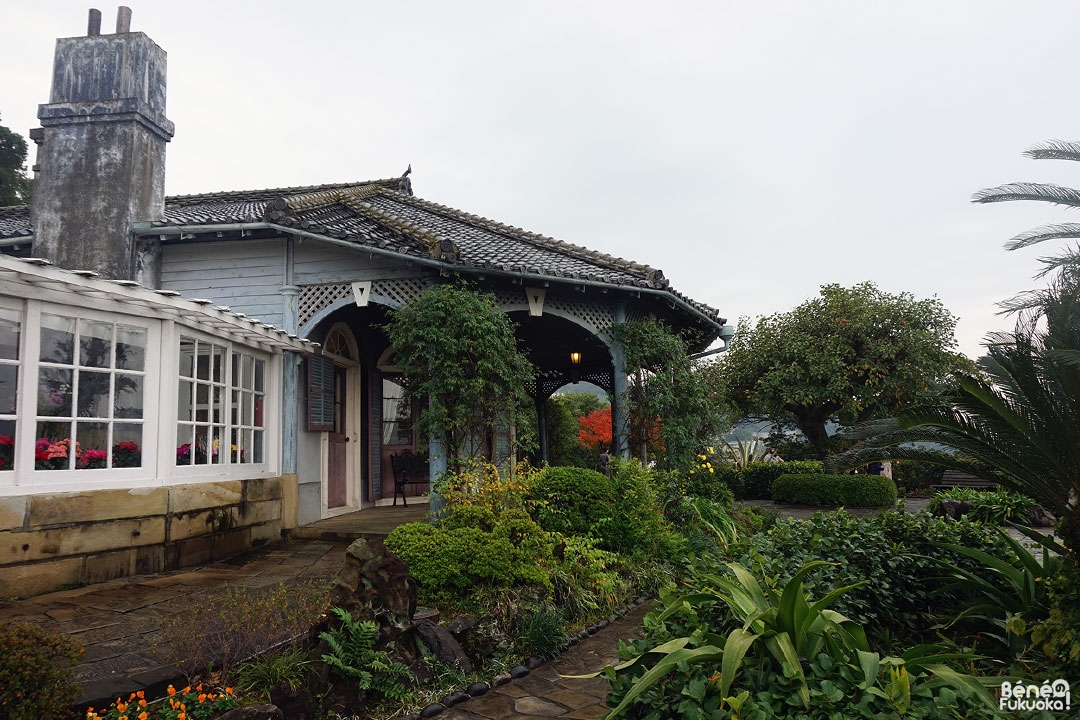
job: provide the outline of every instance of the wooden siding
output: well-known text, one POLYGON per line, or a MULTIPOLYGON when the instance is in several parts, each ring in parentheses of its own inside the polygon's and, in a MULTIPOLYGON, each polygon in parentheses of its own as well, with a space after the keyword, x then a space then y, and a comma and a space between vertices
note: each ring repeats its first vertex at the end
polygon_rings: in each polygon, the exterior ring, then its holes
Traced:
POLYGON ((163 249, 162 270, 162 289, 176 291, 189 298, 206 298, 252 318, 280 327, 284 326, 284 298, 281 294, 281 287, 285 285, 284 254, 284 240, 264 241, 237 241, 180 245, 166 244, 163 249))
POLYGON ((370 253, 362 249, 356 251, 306 240, 294 246, 294 283, 298 285, 309 285, 348 282, 406 276, 418 276, 422 274, 421 268, 403 266, 403 261, 370 253))

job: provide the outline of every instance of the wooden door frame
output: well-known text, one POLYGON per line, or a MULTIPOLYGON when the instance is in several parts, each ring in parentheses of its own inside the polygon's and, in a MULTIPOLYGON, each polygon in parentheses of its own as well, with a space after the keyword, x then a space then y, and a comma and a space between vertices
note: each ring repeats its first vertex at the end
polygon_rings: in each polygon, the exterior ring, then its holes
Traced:
POLYGON ((323 355, 333 360, 335 366, 345 368, 345 433, 348 440, 346 451, 346 503, 342 507, 329 508, 329 433, 321 433, 320 443, 321 465, 321 517, 326 518, 361 510, 361 486, 360 471, 362 467, 363 455, 360 420, 362 408, 359 353, 355 335, 346 323, 338 322, 331 327, 327 334, 328 339, 338 331, 347 344, 348 356, 336 353, 324 346, 323 355))

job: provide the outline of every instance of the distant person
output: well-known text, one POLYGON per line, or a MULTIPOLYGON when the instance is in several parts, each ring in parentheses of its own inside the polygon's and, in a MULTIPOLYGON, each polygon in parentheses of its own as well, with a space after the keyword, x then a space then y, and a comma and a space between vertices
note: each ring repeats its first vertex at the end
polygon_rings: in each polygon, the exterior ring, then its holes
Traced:
POLYGON ((764 462, 771 463, 779 463, 784 461, 778 454, 777 450, 774 448, 767 448, 764 459, 764 462))
POLYGON ((598 466, 601 473, 608 476, 610 472, 609 464, 610 466, 610 455, 606 446, 602 446, 601 449, 598 466))

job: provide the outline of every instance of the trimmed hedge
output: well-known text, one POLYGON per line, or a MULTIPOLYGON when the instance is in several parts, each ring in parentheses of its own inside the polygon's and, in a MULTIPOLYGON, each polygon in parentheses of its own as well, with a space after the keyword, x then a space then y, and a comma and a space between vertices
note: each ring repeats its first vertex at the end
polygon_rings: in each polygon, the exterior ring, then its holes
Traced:
POLYGON ((897 497, 896 485, 892 480, 884 476, 860 474, 856 475, 832 475, 810 473, 806 474, 785 474, 778 477, 772 482, 771 497, 775 502, 809 505, 831 505, 851 507, 875 507, 896 505, 897 497))
POLYGON ((616 496, 612 479, 594 470, 574 467, 548 467, 530 480, 527 498, 534 503, 530 513, 544 530, 566 534, 588 535, 599 522, 609 522, 613 515, 616 496))
POLYGON ((791 461, 776 463, 758 462, 750 464, 739 472, 742 494, 740 499, 770 499, 772 483, 780 476, 786 474, 798 474, 823 473, 822 461, 791 461))

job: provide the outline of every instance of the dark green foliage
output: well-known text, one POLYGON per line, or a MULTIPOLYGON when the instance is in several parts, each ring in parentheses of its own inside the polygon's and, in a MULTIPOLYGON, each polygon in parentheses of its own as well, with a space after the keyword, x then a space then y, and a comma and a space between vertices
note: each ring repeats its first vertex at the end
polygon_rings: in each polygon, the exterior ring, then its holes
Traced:
POLYGON ((1050 659, 1050 666, 1047 674, 1054 677, 1080 678, 1080 570, 1074 565, 1066 565, 1063 572, 1050 583, 1048 590, 1050 607, 1048 619, 1030 628, 1030 636, 1034 645, 1050 659))
POLYGON ((444 434, 449 465, 455 470, 458 458, 467 453, 467 445, 472 438, 485 437, 490 427, 511 427, 532 403, 525 389, 534 378, 534 369, 518 347, 512 323, 501 310, 492 295, 479 293, 459 284, 431 286, 410 305, 393 311, 385 328, 397 353, 396 363, 403 371, 405 384, 411 396, 429 399, 422 406, 417 428, 423 434, 435 432, 444 434))
POLYGON ((779 463, 769 463, 763 462, 753 463, 742 470, 739 474, 741 479, 739 483, 744 489, 742 499, 770 499, 771 488, 774 480, 784 474, 798 474, 819 473, 823 472, 821 462, 814 460, 809 461, 787 461, 779 463))
POLYGON ((808 474, 783 474, 772 483, 771 496, 775 502, 794 504, 857 507, 890 507, 896 504, 897 497, 896 484, 885 476, 860 474, 856 475, 831 475, 812 473, 808 474))
POLYGON ((660 468, 687 472, 694 462, 695 453, 705 440, 714 434, 722 414, 717 394, 711 390, 702 373, 689 356, 688 341, 659 321, 645 321, 616 326, 615 332, 624 349, 624 369, 630 381, 628 396, 630 411, 630 453, 644 464, 648 464, 651 452, 660 468))
POLYGON ((25 164, 27 156, 27 143, 23 137, 4 126, 0 126, 0 207, 24 204, 29 204, 31 195, 32 182, 25 174, 25 164))
POLYGON ((928 488, 934 485, 941 484, 944 472, 944 468, 938 465, 914 460, 904 460, 892 462, 892 472, 894 480, 903 486, 906 492, 912 492, 928 488))
POLYGON ((308 650, 302 647, 288 647, 281 650, 268 653, 240 664, 234 671, 235 684, 241 689, 264 702, 269 702, 271 692, 282 683, 289 688, 294 690, 305 685, 309 678, 311 663, 308 659, 308 650))
POLYGON ((719 502, 729 508, 733 503, 734 497, 742 497, 744 493, 742 476, 732 465, 723 463, 712 463, 711 472, 697 469, 689 475, 685 490, 686 494, 698 497, 702 497, 719 502))
POLYGON ((836 284, 822 285, 820 294, 790 311, 760 318, 753 327, 747 320, 742 320, 728 350, 717 364, 716 387, 724 388, 731 403, 743 417, 767 417, 780 424, 795 424, 814 448, 821 459, 831 450, 826 427, 831 420, 847 425, 891 413, 915 400, 919 395, 939 383, 955 368, 969 362, 952 352, 956 320, 937 298, 918 300, 909 293, 889 294, 870 281, 846 288, 836 284))
POLYGON ((533 655, 544 658, 551 658, 556 656, 560 645, 566 637, 564 630, 564 619, 561 612, 556 608, 545 605, 528 616, 523 622, 520 629, 520 638, 527 654, 533 655))
POLYGON ((38 720, 42 718, 66 718, 71 716, 70 707, 78 697, 79 687, 74 681, 72 667, 84 652, 77 643, 65 636, 43 630, 39 625, 28 623, 22 624, 0 623, 0 714, 0 718, 15 720, 38 720))
POLYGON ((1030 524, 1028 512, 1036 506, 1035 501, 1028 497, 1012 491, 1006 490, 987 491, 970 488, 952 488, 944 491, 937 492, 928 504, 928 509, 932 514, 939 508, 942 500, 949 499, 971 503, 972 508, 966 515, 972 519, 998 525, 1004 525, 1010 522, 1026 525, 1030 524))
POLYGON ((360 690, 376 692, 390 699, 399 700, 405 699, 411 692, 407 683, 413 680, 413 675, 408 666, 395 659, 389 651, 374 649, 374 639, 378 632, 378 627, 374 621, 357 621, 344 609, 336 607, 330 609, 340 625, 336 629, 320 633, 320 639, 326 642, 331 652, 322 656, 322 660, 339 676, 356 682, 360 690))
POLYGON ((996 531, 982 523, 935 518, 924 512, 913 515, 901 510, 882 513, 874 518, 859 519, 841 510, 828 513, 818 513, 806 522, 782 521, 767 533, 754 536, 744 562, 766 576, 785 581, 804 563, 815 560, 826 560, 834 564, 817 570, 806 578, 806 586, 815 595, 822 596, 836 588, 856 581, 866 581, 865 585, 843 597, 835 608, 853 620, 897 633, 910 633, 926 630, 926 613, 957 613, 960 609, 949 596, 933 597, 934 591, 944 583, 930 580, 942 575, 939 565, 919 555, 942 558, 958 567, 976 570, 978 562, 933 544, 942 542, 962 545, 1005 557, 1010 551, 996 531))
POLYGON ((706 561, 692 567, 681 589, 661 592, 661 607, 645 618, 646 636, 619 649, 626 662, 604 672, 612 682, 608 703, 614 708, 610 717, 658 720, 675 717, 697 720, 790 718, 801 720, 843 720, 847 718, 971 718, 988 719, 996 716, 994 699, 976 680, 948 665, 950 661, 968 659, 940 645, 917 646, 897 657, 884 658, 870 649, 863 627, 830 609, 857 587, 850 584, 824 596, 804 592, 802 579, 825 562, 804 563, 784 584, 759 580, 739 564, 706 561))
POLYGON ((594 470, 570 467, 549 467, 531 480, 527 495, 534 504, 533 514, 539 524, 547 531, 568 534, 588 535, 599 530, 599 522, 608 523, 612 521, 615 495, 612 479, 594 470))
POLYGON ((680 542, 667 526, 661 507, 661 503, 650 472, 635 460, 627 462, 617 462, 613 464, 612 483, 615 499, 611 521, 602 525, 599 534, 603 547, 627 556, 642 555, 661 561, 672 558, 680 542))
POLYGON ((526 585, 550 585, 547 575, 538 565, 538 557, 544 550, 528 542, 516 547, 509 537, 522 535, 522 518, 515 518, 513 528, 496 523, 490 532, 466 525, 454 526, 451 515, 441 527, 423 523, 409 523, 396 527, 385 540, 386 547, 409 566, 410 574, 418 583, 418 599, 425 604, 454 606, 467 603, 471 594, 482 588, 492 589, 526 585))
MULTIPOLYGON (((571 408, 571 402, 563 395, 554 395, 546 401, 547 436, 548 446, 548 464, 556 466, 571 466, 596 468, 597 458, 589 457, 590 452, 583 448, 579 441, 579 418, 571 408)), ((599 402, 595 395, 587 395, 595 400, 599 402)))

